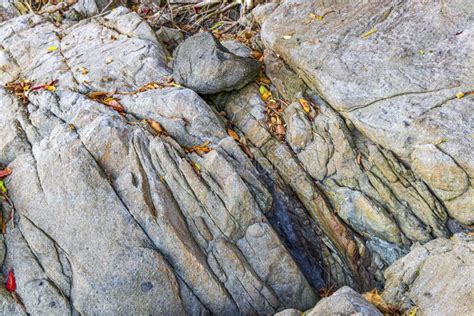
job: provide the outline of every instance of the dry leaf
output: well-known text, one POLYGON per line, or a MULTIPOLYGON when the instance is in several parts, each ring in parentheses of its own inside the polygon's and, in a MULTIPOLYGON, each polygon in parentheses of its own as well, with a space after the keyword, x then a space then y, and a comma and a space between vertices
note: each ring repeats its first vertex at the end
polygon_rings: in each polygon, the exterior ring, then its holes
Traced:
POLYGON ((120 112, 124 112, 125 110, 121 104, 115 99, 111 97, 107 97, 101 102, 104 104, 110 107, 116 111, 120 112))
POLYGON ((308 101, 306 99, 302 98, 301 99, 300 97, 299 102, 303 109, 305 113, 309 113, 311 110, 311 108, 308 101))
POLYGON ((200 154, 201 152, 203 153, 207 153, 211 151, 211 150, 208 146, 210 142, 208 141, 206 141, 206 142, 200 145, 193 146, 188 148, 185 148, 185 151, 189 153, 195 153, 200 154))
POLYGON ((237 133, 233 130, 229 128, 227 130, 228 135, 230 136, 236 141, 240 143, 240 138, 237 133))
POLYGON ((9 168, 4 168, 6 169, 0 170, 0 178, 3 178, 11 174, 12 172, 13 171, 9 168))
POLYGON ((164 129, 159 122, 157 122, 151 119, 148 119, 147 122, 154 131, 159 135, 167 135, 166 131, 164 129))
POLYGON ((365 33, 361 35, 361 38, 365 39, 372 35, 373 34, 377 31, 376 28, 372 28, 372 29, 365 33))
POLYGON ((259 89, 259 91, 263 100, 265 101, 269 100, 272 96, 271 92, 264 86, 262 84, 259 89))
POLYGON ((464 97, 465 95, 465 93, 461 92, 457 92, 459 93, 455 93, 457 94, 455 95, 457 99, 460 99, 464 97))
POLYGON ((408 310, 405 314, 405 316, 416 316, 417 312, 417 311, 419 308, 420 307, 415 307, 417 306, 410 308, 410 310, 408 310))
POLYGON ((78 70, 80 70, 82 74, 83 75, 87 75, 89 71, 85 68, 83 67, 78 67, 78 70))
POLYGON ((376 306, 378 309, 384 313, 395 314, 395 313, 399 313, 399 309, 397 307, 387 303, 384 300, 379 294, 377 290, 378 289, 373 289, 372 291, 364 293, 363 296, 368 302, 376 306))

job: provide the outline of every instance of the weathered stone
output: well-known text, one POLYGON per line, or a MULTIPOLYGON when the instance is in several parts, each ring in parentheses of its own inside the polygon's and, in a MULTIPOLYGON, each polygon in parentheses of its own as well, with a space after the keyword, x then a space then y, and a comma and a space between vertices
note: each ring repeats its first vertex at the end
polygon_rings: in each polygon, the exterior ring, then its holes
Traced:
MULTIPOLYGON (((456 197, 461 202, 446 203, 450 215, 467 225, 472 223, 472 217, 465 214, 474 208, 472 196, 466 188, 473 185, 466 182, 466 177, 474 177, 472 130, 474 97, 466 94, 463 98, 456 98, 456 93, 473 90, 474 64, 465 61, 473 56, 471 44, 474 31, 470 18, 474 9, 472 1, 458 1, 447 8, 441 3, 409 1, 402 2, 384 1, 378 3, 291 0, 281 3, 263 24, 261 35, 266 46, 274 51, 335 109, 373 142, 393 152, 410 166, 414 162, 416 147, 428 144, 436 145, 442 154, 451 158, 424 158, 433 162, 438 161, 438 173, 450 178, 440 189, 450 191, 441 193, 440 199, 456 197)), ((435 193, 439 185, 430 178, 427 183, 435 193)))
POLYGON ((203 32, 192 36, 179 45, 174 53, 173 70, 175 80, 179 83, 199 93, 207 94, 211 94, 224 91, 230 91, 239 89, 255 79, 258 73, 260 67, 259 63, 255 60, 238 56, 233 54, 218 42, 218 41, 211 33, 203 32))
POLYGON ((266 75, 268 76, 272 83, 281 94, 283 98, 289 101, 294 101, 296 98, 298 93, 304 92, 307 88, 305 84, 301 78, 295 73, 279 58, 272 51, 268 49, 264 51, 265 71, 266 75))
POLYGON ((339 315, 353 315, 376 316, 381 316, 382 314, 377 308, 368 302, 358 293, 346 286, 341 288, 330 296, 319 301, 316 306, 305 314, 309 316, 339 315))
POLYGON ((441 238, 431 241, 424 245, 418 245, 413 248, 408 255, 398 260, 385 271, 386 283, 382 296, 388 302, 397 306, 401 306, 404 311, 413 307, 417 307, 417 314, 424 315, 463 315, 472 313, 474 298, 474 283, 471 277, 474 273, 474 261, 473 257, 474 245, 474 237, 463 234, 457 234, 449 239, 441 238))
MULTIPOLYGON (((0 163, 13 169, 14 173, 4 181, 15 207, 15 228, 7 231, 5 268, 14 268, 17 278, 17 291, 25 303, 26 312, 34 314, 116 313, 133 314, 269 314, 290 306, 304 310, 315 304, 316 296, 305 277, 272 227, 264 220, 272 205, 272 196, 248 157, 227 133, 224 123, 195 92, 184 88, 153 89, 145 92, 114 95, 127 112, 123 115, 83 94, 96 90, 119 92, 134 91, 146 83, 164 79, 170 72, 165 66, 165 50, 149 28, 126 10, 119 9, 104 17, 85 21, 72 26, 64 26, 64 37, 57 36, 54 26, 39 16, 27 15, 0 25, 3 48, 19 62, 14 66, 20 78, 27 78, 35 84, 58 78, 55 91, 40 90, 30 92, 26 106, 7 90, 0 87, 0 163), (202 156, 185 149, 207 142, 212 150, 202 156), (144 123, 145 119, 157 121, 167 131, 161 135, 144 123), (18 48, 27 44, 38 53, 18 48), (48 52, 47 45, 56 45, 59 49, 48 52), (110 56, 115 62, 103 61, 110 56)), ((2 203, 6 216, 11 209, 8 203, 2 203)))

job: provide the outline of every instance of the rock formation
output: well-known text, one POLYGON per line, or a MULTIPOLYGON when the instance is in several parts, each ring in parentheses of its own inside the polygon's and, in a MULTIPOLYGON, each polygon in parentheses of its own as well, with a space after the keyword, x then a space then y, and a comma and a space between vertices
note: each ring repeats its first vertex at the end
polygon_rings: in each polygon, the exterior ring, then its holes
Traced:
POLYGON ((384 299, 406 310, 416 305, 424 314, 467 314, 471 309, 473 282, 462 282, 463 276, 472 274, 472 236, 458 233, 470 231, 474 225, 473 92, 474 82, 472 5, 468 0, 450 3, 409 1, 355 2, 291 0, 257 6, 250 15, 263 26, 256 40, 264 53, 262 66, 250 56, 251 50, 235 42, 220 42, 210 33, 199 33, 184 40, 174 33, 173 53, 161 41, 173 31, 163 29, 157 32, 136 13, 121 6, 101 14, 107 3, 80 0, 66 14, 80 13, 81 20, 56 23, 43 14, 20 15, 8 5, 0 8, 0 170, 7 167, 14 172, 3 179, 9 198, 0 200, 5 227, 0 250, 5 279, 11 270, 15 273, 17 301, 5 290, 0 291, 0 314, 222 314, 229 315, 272 314, 290 308, 304 312, 317 304, 319 290, 344 287, 312 309, 315 316, 340 303, 341 310, 379 316, 378 311, 347 286, 361 292, 385 285, 384 299), (261 66, 272 84, 262 99, 262 88, 254 82, 261 66), (458 305, 448 306, 458 291, 462 297, 458 305), (271 104, 268 94, 281 101, 271 104))

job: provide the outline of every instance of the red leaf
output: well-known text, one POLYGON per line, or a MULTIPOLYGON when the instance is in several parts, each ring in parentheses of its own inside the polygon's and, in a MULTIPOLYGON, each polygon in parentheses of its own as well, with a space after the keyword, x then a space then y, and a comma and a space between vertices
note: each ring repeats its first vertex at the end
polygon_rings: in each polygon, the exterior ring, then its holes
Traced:
POLYGON ((5 285, 6 290, 10 292, 15 292, 16 288, 16 281, 13 270, 11 268, 8 273, 7 281, 5 285))
POLYGON ((0 179, 5 177, 11 174, 12 172, 12 170, 8 168, 1 170, 0 171, 0 179))

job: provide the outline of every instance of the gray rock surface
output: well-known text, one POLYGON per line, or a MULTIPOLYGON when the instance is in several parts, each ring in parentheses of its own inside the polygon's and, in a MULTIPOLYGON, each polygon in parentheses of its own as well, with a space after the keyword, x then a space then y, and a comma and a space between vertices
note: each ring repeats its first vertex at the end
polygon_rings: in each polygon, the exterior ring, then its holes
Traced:
POLYGON ((259 63, 253 59, 239 56, 232 53, 226 48, 210 33, 206 32, 202 32, 192 36, 184 41, 174 52, 173 71, 174 77, 177 82, 199 93, 208 94, 212 94, 224 91, 230 91, 239 89, 255 79, 259 71, 260 67, 259 63))
POLYGON ((382 316, 382 313, 374 306, 368 302, 358 293, 346 286, 341 288, 327 298, 321 299, 315 307, 306 313, 306 315, 311 316, 338 315, 352 315, 377 316, 382 316))
POLYGON ((289 0, 282 3, 263 24, 261 35, 266 46, 282 57, 311 87, 319 92, 329 104, 373 142, 391 151, 414 170, 445 205, 449 215, 467 226, 474 223, 474 204, 472 181, 474 174, 473 144, 472 133, 474 125, 472 113, 474 107, 473 94, 457 99, 456 93, 471 91, 474 83, 474 64, 466 61, 473 58, 472 44, 474 33, 472 18, 474 7, 472 1, 457 1, 447 6, 442 1, 428 2, 411 1, 351 2, 289 0))
POLYGON ((474 282, 472 276, 474 272, 474 261, 473 257, 474 247, 474 237, 464 234, 457 234, 449 239, 439 238, 423 245, 416 245, 408 255, 398 260, 384 272, 387 280, 382 296, 388 302, 397 306, 401 306, 404 311, 417 306, 417 315, 465 315, 472 314, 474 298, 474 282))
MULTIPOLYGON (((0 88, 0 163, 15 171, 5 181, 9 195, 15 206, 15 228, 8 224, 4 271, 14 268, 18 294, 30 314, 194 314, 269 314, 290 306, 305 309, 315 304, 316 295, 284 244, 264 216, 272 209, 273 198, 249 159, 226 132, 224 123, 194 91, 182 88, 153 89, 142 93, 118 94, 133 91, 147 83, 165 80, 171 74, 165 63, 165 51, 149 27, 139 23, 136 16, 122 8, 103 17, 84 21, 58 30, 45 19, 34 15, 23 16, 0 25, 3 52, 10 58, 7 65, 15 71, 15 78, 27 78, 37 84, 57 80, 55 91, 40 90, 28 93, 29 103, 24 105, 4 87, 0 88), (113 91, 125 110, 123 115, 85 95, 91 91, 113 91), (201 155, 185 149, 208 141, 211 151, 201 155), (165 134, 156 133, 144 120, 155 120, 166 130, 165 134), (58 49, 48 50, 53 44, 58 49)), ((0 72, 2 83, 12 81, 12 72, 0 72)), ((12 210, 8 203, 1 203, 5 219, 12 210)))
MULTIPOLYGON (((322 299, 311 309, 305 312, 304 315, 311 316, 324 316, 333 315, 348 316, 352 315, 375 316, 382 316, 383 314, 373 305, 366 301, 363 297, 348 286, 344 286, 328 297, 322 299)), ((300 311, 293 309, 287 309, 276 314, 276 316, 299 316, 303 314, 300 311)))
MULTIPOLYGON (((388 283, 384 295, 393 305, 420 306, 422 313, 468 313, 472 284, 459 279, 472 273, 472 238, 461 234, 447 240, 453 232, 468 231, 473 224, 472 94, 456 98, 456 92, 472 90, 472 49, 468 44, 474 30, 468 18, 473 6, 464 0, 443 8, 441 3, 389 2, 369 4, 293 0, 257 6, 254 16, 263 24, 265 72, 270 79, 274 103, 264 102, 254 81, 260 64, 249 57, 251 49, 235 42, 220 43, 209 33, 198 33, 184 42, 174 51, 173 71, 168 66, 171 59, 162 37, 135 13, 120 7, 95 18, 57 24, 39 15, 23 15, 0 24, 0 167, 14 170, 4 181, 16 212, 0 244, 3 278, 14 268, 21 307, 6 291, 0 291, 0 314, 35 314, 272 314, 291 307, 294 314, 314 306, 318 298, 314 291, 347 285, 361 292, 388 283), (21 99, 3 85, 25 79, 35 86, 55 81, 55 89, 28 91, 21 99), (274 136, 267 113, 277 103, 282 132, 274 136), (89 97, 91 92, 106 92, 124 108, 120 113, 107 106, 104 99, 89 97), (459 304, 448 306, 449 300, 457 290, 463 297, 459 304), (172 76, 185 87, 169 84, 172 76), (309 111, 300 104, 301 97, 309 103, 309 111), (205 100, 197 94, 215 94, 205 100), (440 304, 427 306, 432 297, 440 304)), ((335 311, 378 314, 350 288, 343 288, 313 309, 327 315, 335 311)), ((84 17, 98 14, 109 2, 79 1, 76 8, 84 17)), ((2 200, 0 209, 5 220, 13 213, 12 204, 2 200)))

